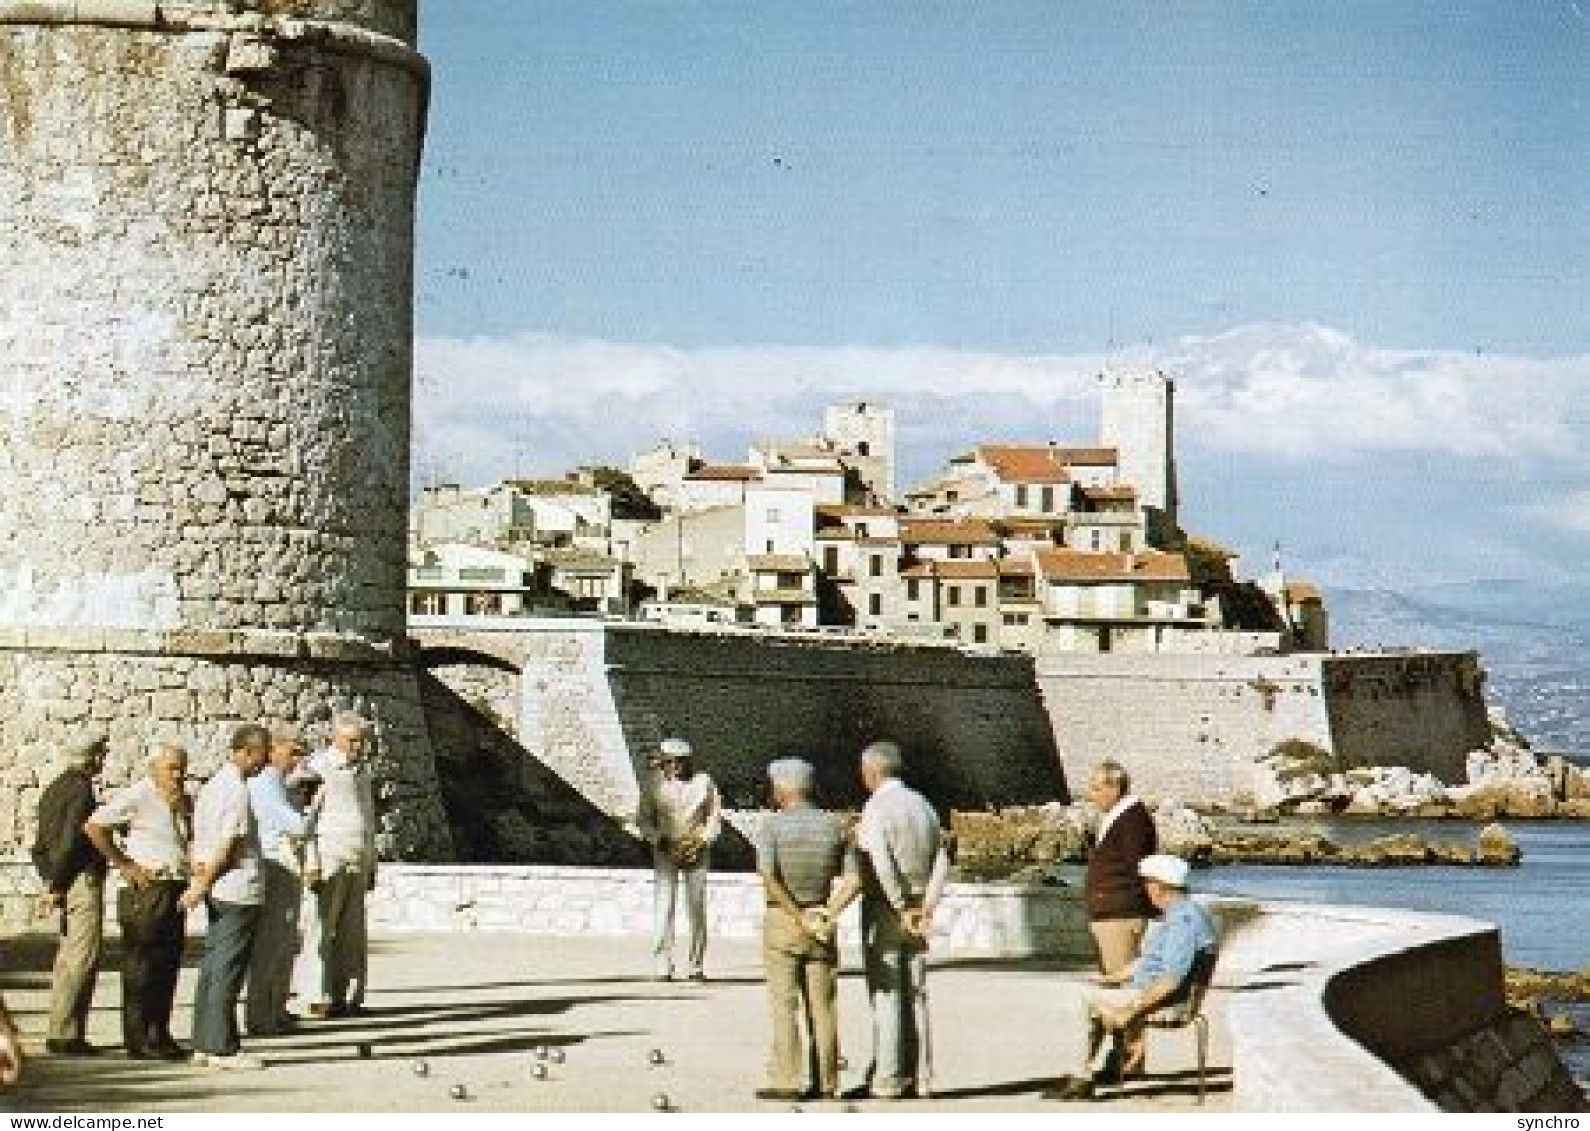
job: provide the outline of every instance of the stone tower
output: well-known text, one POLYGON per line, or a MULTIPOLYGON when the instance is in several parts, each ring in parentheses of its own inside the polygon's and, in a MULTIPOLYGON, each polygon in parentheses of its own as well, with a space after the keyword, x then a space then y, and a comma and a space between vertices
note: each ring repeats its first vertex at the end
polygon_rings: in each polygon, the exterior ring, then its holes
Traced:
POLYGON ((1164 546, 1178 535, 1178 494, 1175 455, 1174 408, 1174 381, 1158 371, 1131 373, 1104 373, 1100 379, 1102 387, 1102 443, 1117 449, 1121 479, 1137 488, 1140 502, 1147 514, 1148 537, 1152 545, 1164 546))
POLYGON ((855 467, 863 485, 879 502, 893 501, 895 493, 895 423, 893 410, 873 402, 857 401, 828 406, 824 413, 823 437, 847 454, 846 462, 855 467))
POLYGON ((358 708, 378 723, 375 761, 387 854, 443 860, 451 853, 413 667, 406 663, 403 595, 409 459, 414 194, 428 88, 427 63, 415 52, 416 0, 0 0, 0 664, 0 826, 0 855, 29 834, 38 784, 64 739, 89 726, 112 734, 111 781, 126 780, 149 738, 168 736, 187 744, 198 772, 208 772, 233 724, 264 718, 313 727, 336 709, 358 708))

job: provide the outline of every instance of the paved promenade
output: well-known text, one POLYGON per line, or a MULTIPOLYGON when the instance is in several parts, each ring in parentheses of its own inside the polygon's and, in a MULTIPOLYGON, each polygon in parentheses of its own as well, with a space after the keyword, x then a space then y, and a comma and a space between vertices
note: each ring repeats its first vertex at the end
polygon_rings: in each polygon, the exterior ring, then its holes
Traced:
MULTIPOLYGON (((108 1112, 291 1111, 647 1111, 659 1092, 685 1112, 780 1111, 791 1105, 760 1104, 751 1093, 764 1082, 768 1019, 758 952, 749 944, 715 944, 709 952, 710 984, 656 983, 646 977, 646 947, 640 939, 469 933, 383 936, 373 941, 370 1012, 357 1018, 307 1024, 291 1036, 248 1044, 271 1065, 262 1072, 236 1073, 124 1060, 117 1052, 91 1060, 64 1061, 35 1056, 25 1086, 0 1098, 0 1106, 27 1111, 108 1112), (542 1044, 563 1050, 563 1064, 549 1063, 549 1080, 533 1079, 534 1049, 542 1044), (651 1048, 663 1049, 668 1064, 655 1069, 646 1062, 651 1048), (454 1083, 468 1088, 467 1101, 449 1098, 454 1083), (419 1059, 429 1065, 426 1077, 413 1072, 419 1059)), ((1196 1107, 1191 1031, 1152 1033, 1148 1077, 1122 1097, 1090 1105, 1046 1104, 1037 1093, 1076 1060, 1082 1034, 1067 1030, 1063 1001, 1082 974, 1042 963, 961 963, 938 967, 931 981, 937 1074, 935 1098, 898 1104, 856 1103, 858 1111, 1193 1111, 1196 1107)), ((48 974, 43 939, 0 944, 0 980, 34 1051, 40 1051, 48 974)), ((868 1055, 868 1017, 861 975, 849 968, 841 983, 842 1043, 851 1066, 845 1085, 856 1083, 868 1055)), ((1229 1051, 1221 1020, 1224 996, 1218 978, 1210 1009, 1214 1019, 1213 1086, 1205 1111, 1230 1110, 1229 1051)), ((90 1036, 98 1044, 118 1042, 119 978, 111 968, 102 976, 90 1036)), ((188 1035, 196 952, 191 947, 178 995, 177 1035, 188 1035)), ((810 1110, 843 1110, 845 1104, 810 1104, 810 1110)))

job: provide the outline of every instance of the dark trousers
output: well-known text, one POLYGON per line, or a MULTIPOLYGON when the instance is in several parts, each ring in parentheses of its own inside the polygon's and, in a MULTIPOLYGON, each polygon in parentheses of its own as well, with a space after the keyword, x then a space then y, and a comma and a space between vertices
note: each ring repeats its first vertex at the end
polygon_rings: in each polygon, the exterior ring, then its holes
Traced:
POLYGON ((231 1056, 239 1051, 240 1043, 236 1012, 239 998, 248 969, 260 907, 256 904, 239 904, 207 899, 206 904, 209 919, 204 952, 194 1000, 193 1046, 196 1051, 212 1055, 231 1056))
POLYGON ((140 890, 125 885, 118 893, 117 908, 123 948, 122 967, 123 998, 122 1015, 124 1041, 129 1051, 141 1051, 170 1043, 170 1020, 184 942, 185 916, 177 904, 186 884, 178 880, 155 880, 140 890))

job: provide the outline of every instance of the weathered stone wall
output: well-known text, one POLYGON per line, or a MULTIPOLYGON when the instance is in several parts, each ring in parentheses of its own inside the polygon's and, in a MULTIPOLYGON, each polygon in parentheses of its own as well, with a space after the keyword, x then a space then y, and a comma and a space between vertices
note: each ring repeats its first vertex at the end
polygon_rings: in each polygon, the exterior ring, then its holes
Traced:
POLYGON ((1463 781, 1465 753, 1490 743, 1477 662, 1469 653, 1374 656, 1309 654, 1274 657, 1159 654, 1144 656, 1049 653, 1037 658, 1037 675, 1069 780, 1081 780, 1091 765, 1106 758, 1118 758, 1132 770, 1136 787, 1148 794, 1194 802, 1228 801, 1255 792, 1257 763, 1284 739, 1302 739, 1337 754, 1346 765, 1404 764, 1454 783, 1463 781))
POLYGON ((0 648, 0 736, 7 756, 0 764, 0 854, 25 848, 33 840, 39 791, 60 768, 61 736, 89 727, 102 729, 111 737, 111 752, 102 782, 110 790, 138 777, 148 744, 157 739, 176 741, 190 752, 190 776, 207 777, 217 766, 235 725, 263 719, 290 720, 304 727, 312 741, 324 738, 324 725, 337 711, 356 710, 376 724, 373 754, 383 854, 395 859, 451 859, 451 840, 431 753, 430 735, 414 668, 388 659, 359 662, 342 659, 175 654, 168 644, 137 653, 127 639, 113 639, 107 650, 87 651, 80 633, 74 649, 0 648))
POLYGON ((189 744, 202 771, 232 724, 265 716, 310 724, 337 706, 358 706, 377 718, 388 851, 402 856, 448 857, 414 671, 400 660, 409 448, 413 194, 429 79, 412 46, 415 0, 176 0, 0 0, 0 406, 0 779, 14 788, 0 805, 0 850, 26 842, 34 792, 50 758, 86 723, 113 731, 119 781, 145 740, 170 734, 189 744))
MULTIPOLYGON (((669 630, 651 626, 521 618, 479 618, 456 629, 430 617, 413 628, 433 663, 475 646, 522 670, 518 742, 605 811, 625 819, 635 812, 646 759, 664 735, 680 735, 693 743, 699 768, 713 775, 731 807, 756 808, 766 802, 765 767, 773 759, 798 754, 816 765, 821 793, 829 804, 858 806, 864 799, 857 775, 857 755, 868 742, 885 737, 899 741, 908 755, 907 777, 943 807, 980 808, 993 803, 1043 802, 1064 796, 1064 782, 1027 657, 969 655, 952 648, 788 636, 770 633, 669 630)), ((479 674, 445 678, 466 697, 502 698, 479 674)))
MULTIPOLYGON (((649 850, 618 820, 600 808, 546 764, 523 748, 498 710, 517 707, 517 695, 506 703, 493 693, 509 686, 517 693, 518 676, 484 667, 445 665, 419 677, 442 803, 449 818, 456 858, 462 862, 493 864, 555 864, 615 867, 649 863, 649 850)), ((719 853, 726 864, 733 854, 719 853)), ((732 861, 745 866, 743 856, 732 861)))
MULTIPOLYGON (((333 630, 388 640, 402 633, 410 413, 412 204, 426 89, 421 59, 407 66, 221 14, 229 5, 188 3, 184 10, 217 16, 190 29, 97 25, 92 3, 15 6, 23 12, 70 7, 81 22, 34 24, 0 10, 0 298, 0 412, 7 426, 0 464, 0 626, 333 630)), ((303 0, 271 9, 412 13, 412 3, 315 5, 303 0)))

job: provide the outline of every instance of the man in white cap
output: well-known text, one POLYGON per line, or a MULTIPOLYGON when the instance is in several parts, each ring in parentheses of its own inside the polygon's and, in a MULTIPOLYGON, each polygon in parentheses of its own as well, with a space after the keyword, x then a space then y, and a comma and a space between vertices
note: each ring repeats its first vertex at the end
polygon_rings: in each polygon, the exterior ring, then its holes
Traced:
POLYGON ((704 958, 707 934, 705 897, 710 845, 721 833, 721 802, 718 790, 708 775, 694 771, 691 744, 680 738, 667 738, 660 744, 657 762, 659 777, 642 794, 636 822, 641 835, 654 849, 654 973, 661 981, 674 978, 673 946, 676 893, 679 882, 683 881, 689 933, 688 975, 692 981, 705 981, 704 958))
POLYGON ((835 937, 835 919, 860 890, 856 854, 842 819, 811 804, 814 768, 801 758, 785 758, 770 763, 768 773, 777 812, 759 824, 756 839, 757 867, 765 886, 767 907, 763 935, 763 954, 771 1014, 773 1042, 769 1086, 755 1092, 758 1099, 774 1101, 837 1097, 839 1082, 839 1049, 836 1004, 839 954, 835 937), (800 1032, 803 1015, 808 1029, 807 1056, 803 1064, 800 1032), (801 1083, 808 1066, 815 1076, 808 1088, 801 1083))
POLYGON ((1181 1002, 1191 990, 1191 976, 1201 955, 1212 957, 1219 941, 1210 915, 1187 895, 1189 866, 1184 859, 1165 853, 1146 856, 1137 866, 1150 901, 1162 917, 1148 928, 1139 958, 1124 971, 1101 978, 1101 984, 1085 989, 1079 1000, 1087 1019, 1088 1037, 1087 1060, 1084 1071, 1058 1088, 1044 1092, 1044 1099, 1090 1099, 1099 1085, 1142 1074, 1144 1063, 1144 1032, 1148 1019, 1158 1011, 1181 1002), (1118 1069, 1110 1070, 1100 1058, 1110 1035, 1119 1043, 1118 1069))

